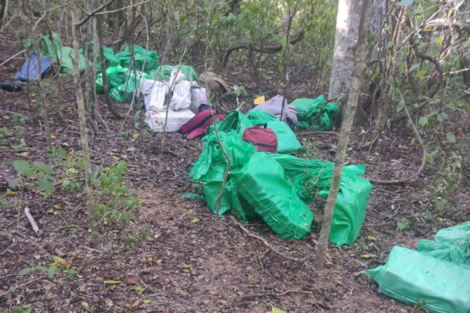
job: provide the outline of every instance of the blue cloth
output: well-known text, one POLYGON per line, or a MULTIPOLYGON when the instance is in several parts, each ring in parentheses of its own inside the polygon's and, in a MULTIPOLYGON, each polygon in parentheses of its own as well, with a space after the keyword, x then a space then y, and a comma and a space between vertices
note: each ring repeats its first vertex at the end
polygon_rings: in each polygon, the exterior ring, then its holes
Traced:
MULTIPOLYGON (((32 54, 31 58, 24 64, 17 75, 17 79, 24 82, 29 81, 34 81, 38 78, 38 74, 39 66, 38 59, 36 54, 32 54)), ((45 73, 50 69, 51 65, 50 60, 44 57, 40 57, 41 67, 41 77, 44 77, 45 73)))

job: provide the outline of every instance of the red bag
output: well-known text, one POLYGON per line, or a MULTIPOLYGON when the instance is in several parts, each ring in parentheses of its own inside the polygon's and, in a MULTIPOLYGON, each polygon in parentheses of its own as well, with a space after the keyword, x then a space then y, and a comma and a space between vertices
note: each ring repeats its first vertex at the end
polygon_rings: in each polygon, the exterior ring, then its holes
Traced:
POLYGON ((257 126, 247 127, 244 132, 242 138, 245 141, 255 146, 259 152, 260 151, 275 153, 277 152, 278 141, 275 133, 272 129, 266 128, 266 125, 262 126, 261 124, 257 126))
POLYGON ((198 113, 190 120, 180 128, 179 132, 183 134, 187 134, 186 138, 190 140, 203 135, 205 131, 209 126, 213 124, 214 120, 218 119, 219 120, 223 120, 225 116, 218 114, 217 110, 211 108, 207 105, 202 104, 198 108, 198 113))

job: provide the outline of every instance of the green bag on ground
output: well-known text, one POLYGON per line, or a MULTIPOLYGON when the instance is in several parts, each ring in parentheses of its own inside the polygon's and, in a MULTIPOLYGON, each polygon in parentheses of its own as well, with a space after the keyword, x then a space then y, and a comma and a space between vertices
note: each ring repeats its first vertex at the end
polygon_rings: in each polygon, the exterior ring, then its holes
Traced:
MULTIPOLYGON (((40 54, 46 57, 52 61, 57 61, 60 66, 60 72, 72 76, 73 74, 73 49, 70 47, 64 46, 61 41, 60 36, 56 33, 52 33, 52 37, 48 35, 46 36, 38 36, 37 41, 39 45, 40 54)), ((79 54, 79 70, 82 71, 85 69, 86 61, 83 55, 79 54)), ((27 47, 32 46, 31 40, 28 40, 25 45, 27 47)))
POLYGON ((292 154, 304 152, 305 150, 300 143, 297 138, 295 134, 289 126, 285 123, 276 119, 275 121, 271 121, 267 123, 267 127, 273 130, 276 134, 278 142, 277 152, 283 154, 292 154))
MULTIPOLYGON (((139 46, 135 45, 133 46, 126 46, 121 53, 116 54, 116 58, 120 60, 120 65, 125 68, 129 68, 131 67, 143 72, 148 73, 159 68, 159 58, 156 51, 152 50, 148 51, 139 46), (135 62, 133 64, 132 55, 135 62)), ((148 79, 151 79, 150 75, 148 79)))
POLYGON ((365 274, 373 278, 379 285, 379 292, 405 303, 413 305, 423 301, 427 310, 431 312, 446 313, 466 313, 470 312, 470 271, 466 268, 457 265, 450 262, 438 259, 417 251, 395 246, 392 250, 385 265, 366 271, 365 274))
POLYGON ((163 65, 158 68, 158 69, 151 72, 152 79, 160 81, 165 80, 169 80, 171 75, 171 71, 174 69, 180 69, 181 73, 183 73, 185 77, 184 79, 188 81, 192 81, 199 82, 199 79, 197 74, 193 67, 188 65, 180 65, 182 66, 177 65, 173 66, 171 65, 163 65))
POLYGON ((283 154, 292 154, 299 153, 305 151, 305 150, 297 139, 296 135, 289 126, 285 123, 279 120, 279 118, 272 115, 262 110, 252 110, 247 113, 246 117, 250 120, 253 126, 263 124, 267 124, 267 127, 272 129, 276 134, 278 142, 277 152, 283 154))
MULTIPOLYGON (((228 132, 232 130, 237 132, 241 137, 246 127, 255 125, 244 115, 240 111, 234 110, 227 115, 223 121, 217 122, 218 130, 220 132, 228 132)), ((212 125, 210 132, 214 131, 212 125)))
MULTIPOLYGON (((329 240, 337 245, 353 244, 359 233, 365 218, 366 209, 368 197, 373 187, 368 180, 359 176, 365 173, 365 165, 353 165, 344 167, 338 195, 335 205, 335 209, 330 233, 329 240)), ((321 160, 305 160, 293 156, 276 154, 272 156, 281 164, 284 169, 286 175, 293 184, 298 195, 304 202, 310 203, 318 191, 320 196, 324 197, 328 196, 334 169, 334 163, 321 160)))
POLYGON ((239 171, 231 173, 231 176, 235 183, 239 197, 245 199, 272 229, 281 237, 287 239, 303 239, 310 230, 311 225, 313 218, 313 213, 304 202, 301 201, 295 192, 295 189, 290 182, 285 179, 284 171, 281 165, 273 158, 271 154, 256 152, 244 167, 239 171))
MULTIPOLYGON (((116 67, 110 67, 106 70, 108 82, 109 93, 111 97, 115 100, 119 102, 131 102, 138 91, 139 85, 142 78, 146 79, 150 79, 150 75, 142 72, 129 70, 121 67, 120 65, 116 67)), ((96 88, 97 93, 103 93, 103 89, 104 87, 102 79, 102 73, 97 75, 96 88)))
MULTIPOLYGON (((206 136, 203 140, 203 150, 190 173, 193 180, 199 180, 203 182, 203 189, 209 209, 216 214, 216 201, 221 189, 227 163, 227 160, 220 146, 215 133, 206 136)), ((236 170, 242 168, 248 161, 255 150, 255 147, 243 141, 239 135, 234 131, 219 133, 221 141, 227 153, 232 160, 231 169, 236 170)), ((232 209, 243 221, 247 222, 256 216, 256 214, 251 206, 244 204, 239 197, 231 179, 229 175, 226 185, 224 193, 221 200, 220 215, 232 209)))
POLYGON ((470 221, 451 227, 439 230, 436 234, 433 241, 427 240, 419 240, 417 247, 418 251, 433 257, 451 262, 457 265, 470 269, 470 221))
POLYGON ((333 117, 339 113, 339 107, 334 103, 329 103, 324 106, 326 102, 323 95, 321 95, 315 99, 297 99, 290 104, 296 108, 298 121, 297 128, 300 129, 330 130, 332 127, 332 121, 333 117), (315 122, 315 126, 313 123, 315 118, 320 111, 319 116, 315 122))
MULTIPOLYGON (((227 160, 219 144, 216 134, 212 133, 203 138, 203 149, 201 154, 191 170, 190 175, 193 180, 212 181, 210 180, 222 181, 226 166, 227 160)), ((255 147, 247 143, 234 131, 227 132, 220 132, 219 135, 222 143, 226 151, 232 160, 231 169, 238 169, 244 166, 248 161, 255 150, 255 147)))

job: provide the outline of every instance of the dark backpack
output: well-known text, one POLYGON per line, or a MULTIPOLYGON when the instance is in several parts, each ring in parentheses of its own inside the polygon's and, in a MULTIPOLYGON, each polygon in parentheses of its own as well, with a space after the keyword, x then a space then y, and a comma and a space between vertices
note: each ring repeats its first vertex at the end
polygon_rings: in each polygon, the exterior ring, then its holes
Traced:
POLYGON ((201 104, 197 110, 197 114, 190 120, 180 128, 179 132, 186 136, 187 139, 193 139, 200 136, 204 135, 205 130, 211 125, 212 125, 215 119, 222 120, 226 117, 218 113, 216 109, 211 109, 209 105, 201 104))
POLYGON ((275 153, 277 152, 278 142, 277 137, 273 130, 265 127, 268 125, 259 125, 246 128, 243 134, 242 139, 250 144, 254 145, 258 151, 261 151, 275 153))

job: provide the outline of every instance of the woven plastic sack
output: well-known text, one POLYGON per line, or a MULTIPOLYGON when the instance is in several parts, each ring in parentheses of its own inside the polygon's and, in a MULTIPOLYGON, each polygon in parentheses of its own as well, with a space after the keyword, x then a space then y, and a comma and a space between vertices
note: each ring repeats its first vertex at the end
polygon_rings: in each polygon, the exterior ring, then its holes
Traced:
POLYGON ((267 127, 272 129, 276 133, 278 141, 278 145, 277 152, 283 154, 292 154, 299 153, 305 151, 301 144, 298 140, 295 134, 292 130, 286 123, 285 123, 278 120, 274 121, 267 122, 267 127))
MULTIPOLYGON (((66 74, 73 75, 73 63, 72 59, 73 55, 73 49, 62 44, 60 37, 57 33, 52 33, 52 36, 38 36, 36 39, 39 45, 40 55, 45 56, 52 61, 56 60, 60 67, 60 72, 66 74)), ((83 55, 79 54, 79 70, 81 71, 85 69, 86 61, 83 55)), ((28 40, 25 45, 27 47, 33 46, 31 40, 28 40)))
MULTIPOLYGON (((190 175, 194 180, 211 181, 211 180, 222 181, 226 166, 227 160, 220 146, 215 132, 204 137, 203 142, 203 150, 199 158, 194 165, 193 169, 191 170, 190 175)), ((228 132, 220 132, 219 134, 223 145, 226 151, 232 160, 231 165, 231 169, 235 169, 243 167, 248 161, 254 152, 256 148, 247 143, 234 131, 230 131, 228 132)))
POLYGON ((420 240, 417 246, 417 250, 430 256, 451 262, 457 265, 470 269, 470 221, 448 228, 441 229, 435 234, 434 241, 426 240, 420 240))
POLYGON ((176 65, 175 66, 169 65, 163 65, 158 68, 158 69, 151 72, 150 73, 153 79, 158 80, 169 80, 171 75, 171 71, 174 69, 178 69, 184 74, 185 80, 199 82, 199 79, 197 74, 193 67, 188 65, 180 65, 182 66, 176 65))
MULTIPOLYGON (((140 82, 142 78, 146 79, 150 78, 149 74, 143 73, 136 71, 131 71, 127 69, 122 68, 120 65, 116 67, 109 67, 106 71, 107 75, 109 92, 111 97, 115 100, 119 102, 131 102, 138 93, 139 91, 140 82)), ((102 75, 101 73, 97 75, 96 87, 97 93, 102 93, 103 87, 102 75)))
MULTIPOLYGON (((116 54, 116 58, 120 60, 120 65, 125 68, 131 68, 131 67, 143 72, 148 73, 159 68, 159 58, 157 52, 152 50, 148 51, 141 47, 136 45, 133 46, 126 46, 121 53, 116 54)), ((151 79, 150 75, 148 78, 151 79)))
MULTIPOLYGON (((244 115, 240 112, 236 110, 235 110, 231 112, 230 112, 223 121, 217 124, 219 133, 220 132, 228 132, 233 130, 241 136, 243 133, 246 127, 254 126, 254 124, 244 115)), ((213 127, 212 126, 211 131, 213 131, 213 127)))
MULTIPOLYGON (((349 244, 353 244, 357 237, 364 221, 368 197, 373 187, 368 180, 360 177, 365 171, 365 165, 352 165, 344 167, 338 195, 335 205, 335 209, 329 239, 330 241, 338 245, 349 244)), ((320 196, 324 197, 328 196, 334 169, 334 163, 321 160, 306 160, 292 156, 277 154, 273 156, 284 169, 286 175, 293 184, 299 197, 306 203, 310 203, 318 191, 320 196)))
POLYGON ((328 130, 332 128, 332 121, 333 117, 339 113, 339 107, 334 103, 329 103, 325 106, 325 100, 323 95, 321 95, 315 99, 297 99, 290 104, 296 108, 298 121, 297 128, 302 129, 328 130), (314 120, 318 113, 320 113, 319 116, 315 122, 315 125, 313 125, 314 120))
POLYGON ((272 157, 272 154, 257 152, 251 158, 247 164, 238 172, 232 172, 231 176, 235 183, 239 197, 245 199, 272 229, 281 237, 287 239, 303 239, 310 230, 311 225, 313 218, 313 213, 304 202, 299 199, 292 184, 285 179, 283 167, 272 157))
POLYGON ((365 274, 373 278, 379 285, 379 292, 398 300, 408 304, 414 305, 420 302, 425 302, 425 308, 430 312, 447 313, 466 313, 470 312, 470 271, 463 267, 457 265, 450 262, 438 259, 417 251, 395 246, 392 250, 385 265, 366 271, 365 274))
POLYGON ((278 145, 277 152, 283 154, 292 154, 304 151, 305 150, 297 139, 295 134, 289 126, 285 123, 279 120, 279 118, 272 115, 262 110, 252 110, 247 113, 246 117, 250 120, 253 125, 267 124, 267 127, 272 129, 276 133, 278 140, 278 145))

